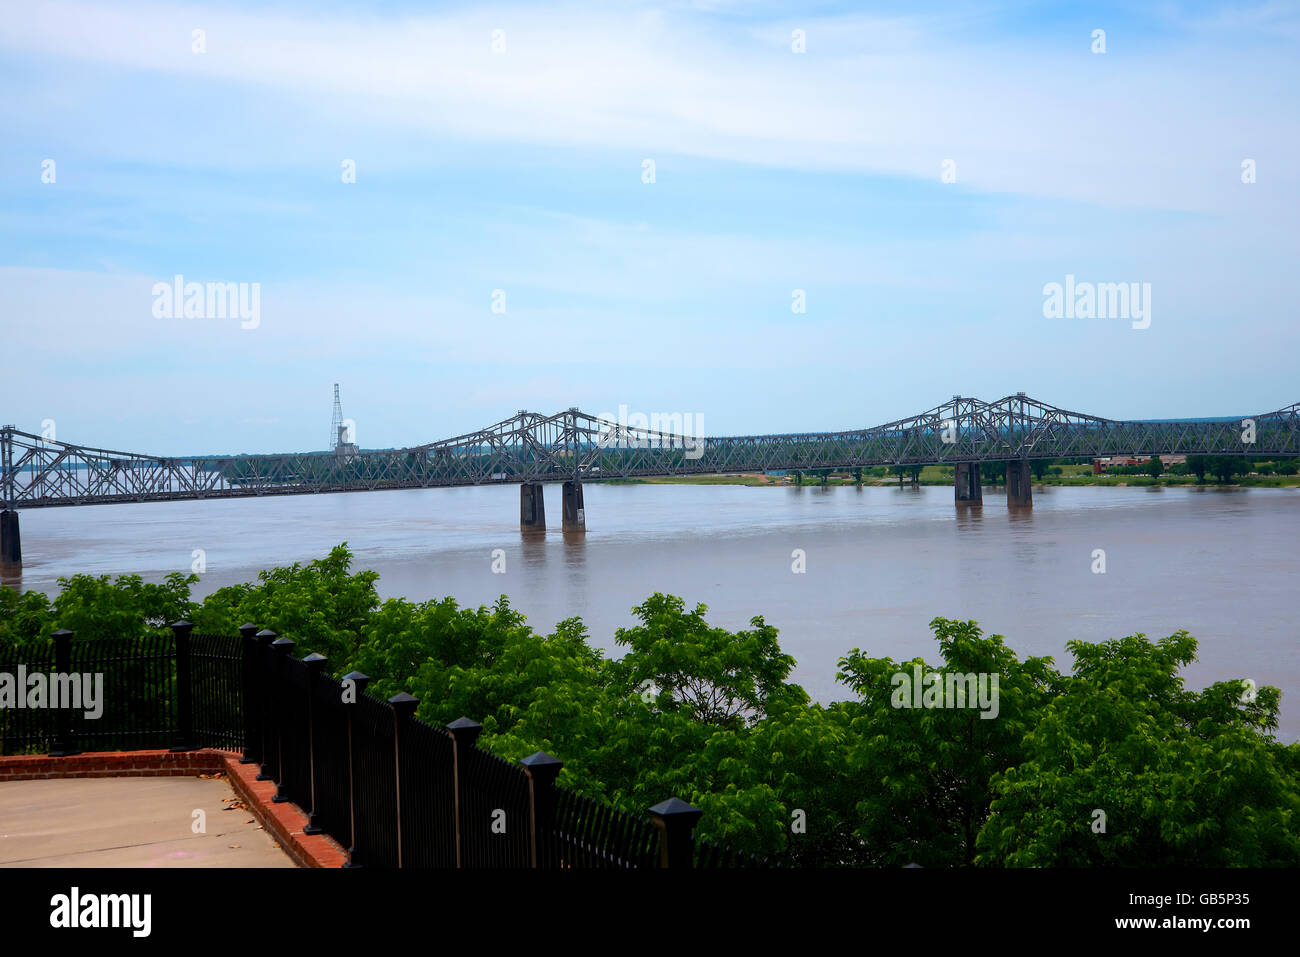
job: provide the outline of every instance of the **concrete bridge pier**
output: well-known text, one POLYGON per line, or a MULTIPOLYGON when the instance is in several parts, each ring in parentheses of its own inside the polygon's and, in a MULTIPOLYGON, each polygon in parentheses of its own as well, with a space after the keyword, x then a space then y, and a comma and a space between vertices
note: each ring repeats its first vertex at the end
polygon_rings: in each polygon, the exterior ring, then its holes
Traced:
POLYGON ((1025 460, 1007 462, 1007 503, 1009 508, 1032 507, 1032 474, 1029 462, 1025 460))
POLYGON ((543 490, 544 486, 540 483, 533 483, 525 482, 520 485, 520 519, 521 529, 525 531, 533 531, 544 530, 546 526, 543 490))
POLYGON ((585 512, 583 496, 583 488, 580 481, 571 480, 563 482, 562 501, 562 528, 564 532, 585 531, 585 512))
POLYGON ((980 463, 976 462, 956 462, 954 466, 954 482, 955 504, 962 505, 982 506, 982 489, 980 463))
POLYGON ((17 577, 22 574, 22 560, 20 536, 19 512, 4 509, 0 514, 0 575, 17 577))

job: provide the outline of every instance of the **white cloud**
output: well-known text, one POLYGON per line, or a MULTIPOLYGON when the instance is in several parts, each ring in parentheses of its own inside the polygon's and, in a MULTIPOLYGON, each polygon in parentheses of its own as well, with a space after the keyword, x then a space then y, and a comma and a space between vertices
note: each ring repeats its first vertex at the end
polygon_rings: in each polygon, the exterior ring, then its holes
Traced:
MULTIPOLYGON (((808 20, 809 53, 790 54, 787 22, 706 29, 688 13, 518 7, 404 17, 271 13, 201 5, 137 5, 131 8, 58 1, 13 8, 0 25, 0 47, 113 67, 118 70, 203 80, 255 113, 263 94, 288 95, 313 113, 398 133, 593 148, 654 150, 758 164, 887 172, 937 180, 942 159, 957 159, 960 184, 977 189, 1077 199, 1104 204, 1194 209, 1230 208, 1233 194, 1214 188, 1219 175, 1232 182, 1237 155, 1294 156, 1300 144, 1294 125, 1278 119, 1297 113, 1293 71, 1275 50, 1240 50, 1221 42, 1238 21, 1201 23, 1181 49, 1092 56, 1064 35, 1055 46, 967 39, 949 21, 851 16, 808 20), (491 30, 505 29, 508 50, 497 56, 490 51, 491 30), (191 53, 190 31, 206 29, 208 53, 191 53)), ((137 144, 142 159, 173 148, 162 137, 137 144)), ((1295 179, 1273 183, 1279 203, 1297 196, 1295 179)), ((1133 50, 1145 38, 1112 38, 1116 51, 1133 50)), ((1269 26, 1290 29, 1291 20, 1268 14, 1269 26)))

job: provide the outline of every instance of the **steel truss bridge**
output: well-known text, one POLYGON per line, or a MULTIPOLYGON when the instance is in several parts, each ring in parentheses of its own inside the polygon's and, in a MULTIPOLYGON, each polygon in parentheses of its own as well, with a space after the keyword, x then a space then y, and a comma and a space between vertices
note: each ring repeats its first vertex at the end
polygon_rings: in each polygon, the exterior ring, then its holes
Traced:
POLYGON ((22 574, 19 509, 65 506, 495 484, 520 485, 520 524, 524 533, 545 529, 544 483, 563 482, 562 507, 564 531, 585 531, 582 483, 619 478, 953 464, 955 501, 958 506, 982 505, 981 462, 1005 462, 1008 507, 1031 506, 1030 459, 1185 454, 1300 457, 1300 404, 1242 419, 1116 421, 1061 409, 1019 393, 993 402, 960 397, 916 416, 861 430, 704 438, 670 430, 633 427, 572 409, 549 416, 523 411, 484 430, 406 449, 365 451, 342 441, 330 452, 227 456, 163 457, 74 445, 5 426, 0 429, 0 575, 22 574))
POLYGON ((7 426, 0 430, 0 506, 9 511, 28 508, 430 487, 592 481, 619 478, 855 468, 884 465, 971 464, 1065 457, 1142 456, 1165 454, 1249 455, 1253 457, 1300 457, 1300 403, 1243 419, 1120 421, 1064 410, 1018 393, 990 403, 961 396, 919 415, 870 428, 846 431, 702 438, 623 425, 572 408, 550 416, 523 411, 484 430, 403 449, 174 458, 108 450, 51 440, 7 426))

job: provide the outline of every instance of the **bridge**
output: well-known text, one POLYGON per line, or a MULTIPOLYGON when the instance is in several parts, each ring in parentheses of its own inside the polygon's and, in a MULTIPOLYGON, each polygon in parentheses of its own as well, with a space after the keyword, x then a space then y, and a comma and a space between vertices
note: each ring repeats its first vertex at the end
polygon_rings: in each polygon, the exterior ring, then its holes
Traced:
POLYGON ((679 432, 633 427, 572 408, 549 416, 523 411, 486 429, 423 445, 391 450, 360 450, 340 439, 333 451, 266 455, 170 457, 107 450, 56 441, 6 425, 0 431, 0 572, 20 573, 19 509, 105 504, 517 483, 521 488, 521 527, 526 530, 545 528, 543 484, 562 481, 563 528, 585 530, 583 482, 623 478, 942 464, 952 464, 957 505, 982 505, 981 462, 1007 462, 1007 500, 1010 507, 1032 506, 1031 459, 1176 454, 1300 457, 1300 403, 1255 416, 1189 420, 1114 420, 1068 411, 1019 393, 991 402, 961 396, 913 417, 859 430, 703 438, 679 432))

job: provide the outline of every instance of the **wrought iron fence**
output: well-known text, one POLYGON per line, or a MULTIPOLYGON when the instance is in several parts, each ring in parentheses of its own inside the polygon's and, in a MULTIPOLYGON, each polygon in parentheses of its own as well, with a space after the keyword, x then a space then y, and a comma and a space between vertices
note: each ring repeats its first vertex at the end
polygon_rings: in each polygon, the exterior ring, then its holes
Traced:
POLYGON ((48 640, 0 648, 0 674, 89 675, 97 683, 97 717, 87 713, 85 699, 74 707, 0 708, 0 752, 69 755, 88 750, 189 750, 208 747, 242 752, 241 763, 259 765, 258 779, 276 782, 275 802, 293 802, 307 814, 306 834, 327 833, 348 850, 348 867, 580 868, 759 867, 776 864, 692 836, 701 811, 675 798, 649 809, 649 817, 632 814, 555 784, 563 763, 541 752, 514 764, 478 747, 481 726, 464 717, 441 729, 414 717, 419 701, 405 692, 383 701, 365 692, 370 679, 357 671, 335 679, 322 655, 294 656, 295 642, 252 625, 241 626, 239 637, 195 634, 189 622, 172 624, 170 634, 76 642, 71 632, 58 631, 48 640))
POLYGON ((174 627, 167 633, 77 641, 71 631, 57 630, 50 638, 0 647, 0 673, 9 676, 17 696, 12 706, 0 708, 0 754, 46 753, 58 756, 89 751, 119 751, 203 747, 234 749, 242 743, 243 705, 238 691, 244 679, 239 637, 193 634, 187 625, 174 627))
POLYGON ((46 639, 20 643, 0 645, 0 675, 7 676, 12 683, 14 700, 0 710, 0 755, 51 752, 55 738, 54 713, 46 709, 29 708, 26 696, 28 674, 34 673, 49 674, 55 670, 54 643, 46 639))
POLYGON ((544 852, 548 867, 596 868, 615 869, 657 867, 659 855, 659 838, 654 825, 650 820, 630 814, 562 787, 556 787, 555 828, 548 834, 544 852))

